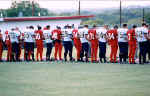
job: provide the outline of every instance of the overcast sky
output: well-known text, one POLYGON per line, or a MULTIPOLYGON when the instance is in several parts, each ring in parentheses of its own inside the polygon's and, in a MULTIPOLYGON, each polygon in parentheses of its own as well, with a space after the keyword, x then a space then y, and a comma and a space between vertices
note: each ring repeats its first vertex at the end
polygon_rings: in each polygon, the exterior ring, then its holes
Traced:
MULTIPOLYGON (((63 10, 61 11, 70 10, 76 10, 78 9, 78 5, 77 1, 79 0, 37 0, 41 7, 46 8, 47 8, 54 11, 55 10, 63 10)), ((90 9, 94 9, 98 8, 96 9, 109 8, 119 8, 119 0, 81 0, 81 9, 84 10, 90 9)), ((122 0, 122 3, 123 7, 136 6, 150 6, 150 0, 122 0)), ((0 7, 1 9, 5 9, 10 7, 12 2, 11 0, 0 0, 0 7)))

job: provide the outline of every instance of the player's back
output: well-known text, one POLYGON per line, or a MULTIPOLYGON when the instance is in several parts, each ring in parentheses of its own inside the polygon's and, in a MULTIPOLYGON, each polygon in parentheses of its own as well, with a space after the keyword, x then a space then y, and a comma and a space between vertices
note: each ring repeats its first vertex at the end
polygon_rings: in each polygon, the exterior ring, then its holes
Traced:
POLYGON ((99 37, 99 41, 102 42, 106 42, 106 36, 107 30, 106 29, 102 27, 102 28, 97 29, 97 33, 99 37))
POLYGON ((32 29, 26 29, 24 32, 24 41, 27 42, 34 42, 34 36, 33 38, 34 34, 34 30, 32 29))
POLYGON ((14 31, 10 30, 12 31, 9 31, 8 35, 9 33, 9 36, 11 43, 15 43, 14 42, 18 43, 20 41, 18 39, 19 35, 20 34, 18 34, 14 31))
POLYGON ((115 42, 118 42, 118 36, 117 38, 118 34, 116 29, 110 29, 112 30, 108 30, 107 34, 107 38, 110 43, 113 42, 111 43, 115 42))
POLYGON ((120 28, 116 31, 118 31, 118 42, 127 42, 127 33, 128 29, 126 28, 120 28))
POLYGON ((43 32, 43 33, 45 40, 46 43, 51 43, 52 41, 51 37, 52 33, 52 30, 48 29, 44 29, 43 32))
POLYGON ((43 44, 43 31, 41 30, 36 30, 35 33, 35 39, 37 44, 43 44))

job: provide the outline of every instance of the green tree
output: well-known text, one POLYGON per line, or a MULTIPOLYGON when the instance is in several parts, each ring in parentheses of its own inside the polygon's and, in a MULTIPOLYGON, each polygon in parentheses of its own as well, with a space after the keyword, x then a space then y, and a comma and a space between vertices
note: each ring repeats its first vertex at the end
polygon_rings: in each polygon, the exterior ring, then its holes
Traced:
POLYGON ((20 13, 24 14, 22 15, 28 17, 28 16, 32 16, 32 11, 33 9, 34 11, 34 15, 33 16, 38 16, 40 12, 41 17, 42 16, 50 16, 55 15, 55 14, 48 12, 50 11, 44 8, 40 8, 39 4, 35 3, 34 2, 34 7, 33 7, 31 2, 29 1, 22 1, 22 2, 15 4, 17 5, 12 5, 11 8, 5 10, 5 11, 7 15, 7 17, 17 17, 19 14, 20 13))

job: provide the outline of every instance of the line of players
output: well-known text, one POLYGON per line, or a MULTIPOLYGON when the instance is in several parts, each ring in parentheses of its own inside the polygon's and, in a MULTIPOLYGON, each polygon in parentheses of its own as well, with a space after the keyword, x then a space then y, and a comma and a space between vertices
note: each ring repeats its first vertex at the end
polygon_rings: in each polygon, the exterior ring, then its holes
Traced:
POLYGON ((64 60, 67 61, 67 55, 69 55, 70 62, 74 60, 72 56, 73 49, 73 45, 75 46, 77 55, 76 60, 79 61, 85 62, 89 62, 88 54, 89 50, 90 47, 91 51, 91 62, 95 63, 100 62, 107 62, 106 59, 106 50, 107 42, 111 49, 110 58, 110 62, 113 63, 127 63, 127 59, 129 56, 129 63, 132 64, 136 64, 135 61, 135 55, 137 51, 137 48, 139 48, 139 63, 142 64, 147 63, 146 60, 146 53, 149 53, 149 60, 150 58, 150 32, 148 29, 148 25, 144 23, 143 23, 141 27, 138 27, 135 25, 130 29, 129 30, 127 24, 123 24, 122 28, 118 28, 118 26, 114 26, 111 30, 107 25, 102 26, 104 27, 99 28, 95 25, 94 24, 92 29, 88 29, 88 25, 84 25, 84 28, 80 29, 76 28, 72 28, 72 26, 67 25, 63 30, 59 27, 55 28, 57 29, 52 30, 49 25, 42 29, 39 25, 37 31, 36 29, 35 31, 33 26, 26 27, 26 29, 21 32, 22 31, 17 28, 13 28, 9 31, 4 32, 6 33, 1 32, 0 35, 0 61, 2 61, 3 43, 4 42, 7 46, 8 50, 7 55, 7 61, 18 61, 20 60, 21 50, 21 46, 23 43, 24 47, 24 59, 25 61, 29 61, 31 60, 30 56, 32 56, 32 61, 35 61, 34 56, 34 44, 35 42, 37 48, 36 57, 36 61, 39 61, 39 57, 40 57, 40 61, 43 61, 43 42, 44 40, 47 46, 46 57, 46 61, 51 61, 51 54, 53 46, 55 47, 54 58, 54 60, 63 60, 61 54, 62 56, 62 49, 64 45, 64 60), (119 62, 117 61, 117 57, 118 47, 119 49, 119 62), (99 49, 99 60, 98 62, 97 57, 98 47, 99 49), (57 59, 57 54, 59 55, 58 57, 57 59), (85 60, 82 58, 85 57, 85 60), (129 53, 128 51, 129 48, 129 53))

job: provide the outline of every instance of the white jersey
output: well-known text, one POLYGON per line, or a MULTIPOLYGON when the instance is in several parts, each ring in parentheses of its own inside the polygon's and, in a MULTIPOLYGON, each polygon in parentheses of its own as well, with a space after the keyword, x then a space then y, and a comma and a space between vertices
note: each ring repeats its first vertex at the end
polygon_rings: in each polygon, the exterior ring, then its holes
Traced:
POLYGON ((86 35, 88 35, 88 28, 84 28, 79 30, 80 39, 81 43, 88 43, 88 41, 85 36, 86 35))
POLYGON ((71 40, 72 36, 72 33, 73 29, 64 29, 63 32, 64 37, 64 41, 72 41, 72 38, 71 40))
POLYGON ((144 34, 148 35, 148 29, 144 27, 138 27, 140 28, 136 28, 136 34, 138 35, 137 38, 138 43, 139 42, 143 42, 147 41, 147 40, 144 35, 144 34))
POLYGON ((24 37, 23 35, 24 39, 24 42, 34 42, 34 37, 33 39, 34 31, 33 29, 26 29, 24 32, 24 37))
POLYGON ((17 33, 15 32, 17 31, 9 31, 8 34, 10 38, 11 43, 16 43, 14 42, 19 43, 18 37, 21 36, 17 33))
POLYGON ((45 40, 46 43, 52 43, 52 39, 51 38, 52 34, 52 30, 43 30, 43 33, 45 40))
POLYGON ((126 28, 121 28, 117 30, 118 32, 118 42, 128 42, 127 31, 129 30, 126 28))
POLYGON ((99 42, 106 42, 106 37, 105 39, 107 31, 105 28, 101 28, 96 30, 98 35, 99 35, 99 42))

